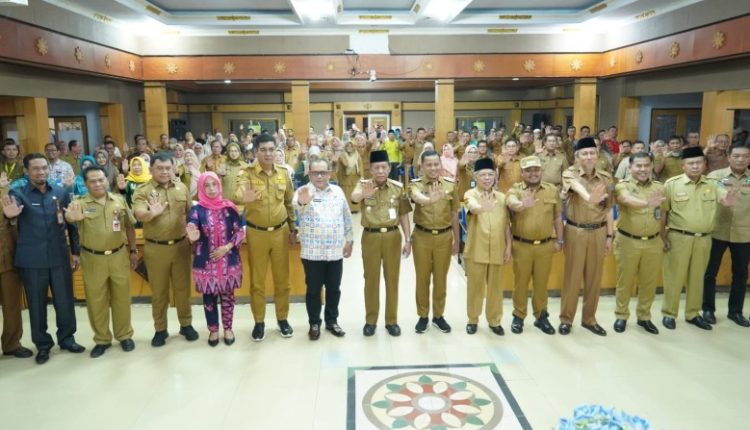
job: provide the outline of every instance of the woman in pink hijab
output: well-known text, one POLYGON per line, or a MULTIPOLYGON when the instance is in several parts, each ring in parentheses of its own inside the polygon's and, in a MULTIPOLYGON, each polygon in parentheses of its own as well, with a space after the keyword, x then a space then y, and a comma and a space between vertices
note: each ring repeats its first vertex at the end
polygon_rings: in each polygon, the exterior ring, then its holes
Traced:
POLYGON ((442 171, 441 175, 445 177, 449 178, 455 181, 457 176, 458 160, 454 155, 454 151, 453 146, 449 143, 445 143, 442 148, 442 154, 440 158, 442 167, 442 171))
POLYGON ((192 273, 197 291, 203 294, 204 309, 209 331, 208 344, 213 347, 219 343, 219 326, 217 305, 220 300, 225 344, 230 345, 234 343, 235 339, 232 328, 235 301, 234 290, 240 288, 242 281, 242 267, 239 249, 244 237, 240 216, 234 203, 223 198, 221 181, 214 172, 205 172, 198 178, 198 204, 194 205, 189 212, 186 230, 188 238, 193 245, 193 260, 192 273))

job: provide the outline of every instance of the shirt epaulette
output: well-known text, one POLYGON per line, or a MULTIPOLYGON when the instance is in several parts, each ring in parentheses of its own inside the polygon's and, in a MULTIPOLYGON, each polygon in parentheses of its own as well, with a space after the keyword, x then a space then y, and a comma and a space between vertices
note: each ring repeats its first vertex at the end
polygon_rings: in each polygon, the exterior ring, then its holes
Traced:
POLYGON ((441 178, 447 182, 451 183, 455 183, 456 182, 453 178, 447 177, 443 177, 441 178))
POLYGON ((667 184, 674 181, 682 176, 683 175, 678 175, 667 179, 664 184, 666 185, 667 184))
POLYGON ((392 184, 400 188, 403 188, 403 184, 401 182, 390 179, 387 179, 388 183, 392 184))
POLYGON ((412 179, 409 181, 413 183, 416 182, 421 182, 422 178, 420 177, 412 179))

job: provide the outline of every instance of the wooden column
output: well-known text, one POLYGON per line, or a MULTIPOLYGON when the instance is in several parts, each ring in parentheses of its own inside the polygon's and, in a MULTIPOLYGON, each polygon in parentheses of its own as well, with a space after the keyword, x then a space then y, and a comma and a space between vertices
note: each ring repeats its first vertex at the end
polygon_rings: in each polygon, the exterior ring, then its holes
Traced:
POLYGON ((455 83, 453 79, 441 79, 436 81, 435 86, 435 147, 438 148, 440 144, 445 142, 447 132, 455 130, 456 126, 455 117, 455 83))
POLYGON ((213 109, 211 113, 211 127, 214 134, 218 132, 222 133, 222 135, 226 134, 228 135, 224 129, 223 113, 215 110, 217 106, 213 106, 213 109))
POLYGON ((168 118, 167 91, 164 82, 144 82, 144 103, 145 107, 144 118, 147 140, 158 145, 159 137, 162 133, 168 133, 168 118))
POLYGON ((509 122, 505 125, 506 127, 506 132, 508 136, 514 128, 516 123, 520 123, 522 118, 522 109, 518 108, 515 108, 511 110, 509 122))
POLYGON ((575 80, 574 86, 573 125, 579 130, 584 125, 590 127, 592 136, 596 134, 596 98, 597 94, 596 89, 596 78, 583 78, 575 80))
POLYGON ((553 116, 552 123, 553 126, 561 126, 563 129, 563 135, 565 135, 566 129, 567 123, 566 125, 566 120, 565 113, 563 108, 556 107, 553 112, 553 116))
POLYGON ((42 97, 17 97, 15 100, 17 116, 16 121, 19 134, 20 145, 24 154, 35 152, 44 154, 44 147, 50 140, 50 126, 47 102, 47 99, 42 97))
POLYGON ((291 91, 291 115, 293 127, 291 127, 294 131, 294 135, 298 141, 305 142, 309 133, 310 121, 310 113, 309 92, 310 84, 306 81, 293 81, 291 91))
POLYGON ((294 125, 292 110, 292 96, 291 92, 283 92, 284 116, 284 123, 281 128, 287 131, 291 129, 293 134, 293 123, 294 125))
POLYGON ((619 101, 618 118, 618 136, 620 140, 625 139, 633 141, 639 138, 640 97, 621 97, 619 101))
POLYGON ((102 137, 106 135, 110 135, 118 146, 123 150, 127 145, 127 138, 125 133, 124 109, 122 103, 110 103, 108 104, 102 104, 100 108, 100 119, 102 130, 102 137))
POLYGON ((701 128, 700 130, 702 145, 710 135, 723 134, 725 133, 731 135, 734 118, 734 111, 732 110, 731 101, 733 91, 714 91, 703 93, 702 109, 701 114, 701 128))

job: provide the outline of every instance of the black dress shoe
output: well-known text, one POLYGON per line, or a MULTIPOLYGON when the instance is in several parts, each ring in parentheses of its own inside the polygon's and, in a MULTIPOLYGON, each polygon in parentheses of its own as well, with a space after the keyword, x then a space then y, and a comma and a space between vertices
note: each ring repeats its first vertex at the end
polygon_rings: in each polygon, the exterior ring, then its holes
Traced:
POLYGON ((571 331, 571 325, 566 323, 562 323, 559 325, 558 332, 562 335, 568 335, 571 331))
POLYGON ((614 328, 615 332, 621 333, 625 331, 626 327, 626 320, 622 319, 616 319, 615 323, 614 324, 614 328))
POLYGON ((330 324, 326 324, 325 328, 335 336, 338 337, 342 337, 345 335, 345 331, 336 323, 332 323, 330 324))
POLYGON ((710 324, 716 324, 717 322, 714 311, 707 310, 703 310, 702 317, 705 321, 706 322, 710 324))
POLYGON ((432 320, 432 324, 438 328, 438 329, 444 333, 450 333, 451 331, 451 327, 444 318, 445 317, 440 316, 442 317, 433 318, 432 320))
POLYGON ((215 333, 211 333, 211 335, 209 335, 208 342, 209 346, 214 347, 215 347, 219 344, 219 340, 218 333, 216 333, 216 337, 214 338, 210 337, 215 333))
POLYGON ((180 328, 179 334, 185 337, 185 339, 192 342, 196 340, 200 337, 199 336, 198 332, 191 326, 193 325, 189 325, 180 328))
POLYGON ((255 323, 254 327, 251 334, 251 339, 256 342, 260 342, 264 340, 265 336, 265 324, 262 322, 258 323, 255 323))
POLYGON ((471 335, 476 334, 478 327, 478 325, 476 324, 467 324, 466 326, 466 330, 467 334, 471 335))
POLYGON ((606 336, 607 334, 606 330, 601 327, 598 323, 593 325, 583 324, 582 322, 582 326, 598 336, 606 336))
POLYGON ((230 346, 235 343, 235 337, 228 337, 225 335, 223 339, 225 345, 230 346))
POLYGON ((511 327, 511 331, 514 333, 519 334, 523 332, 523 328, 524 322, 521 318, 514 315, 512 320, 511 327))
POLYGON ((712 330, 712 325, 705 321, 701 316, 697 316, 689 320, 687 320, 687 322, 700 328, 704 330, 712 330))
POLYGON ((33 352, 29 349, 22 346, 19 346, 19 348, 13 351, 5 352, 4 351, 3 355, 8 356, 12 356, 18 358, 28 358, 32 356, 33 356, 33 352))
POLYGON ((318 324, 312 324, 310 327, 308 334, 310 340, 315 341, 319 339, 320 335, 320 325, 318 324))
POLYGON ((290 325, 287 320, 278 320, 278 325, 280 333, 281 336, 285 338, 289 338, 293 336, 293 329, 290 325))
POLYGON ((363 328, 363 335, 369 337, 374 335, 376 327, 376 325, 372 324, 365 324, 363 328))
POLYGON ((60 348, 67 351, 74 353, 81 353, 83 352, 87 349, 74 341, 72 341, 72 342, 65 345, 61 345, 60 348))
POLYGON ((135 344, 133 340, 131 339, 125 339, 120 342, 120 345, 123 351, 128 352, 132 352, 135 348, 135 344))
POLYGON ((540 315, 540 317, 534 322, 534 326, 538 328, 546 334, 551 335, 555 335, 555 330, 545 315, 540 315))
POLYGON ((109 344, 96 344, 94 348, 92 350, 90 354, 91 358, 97 358, 103 355, 106 351, 108 349, 111 347, 111 343, 107 343, 109 344))
POLYGON ((46 363, 49 359, 49 349, 40 349, 37 354, 35 358, 36 363, 41 365, 42 364, 46 363))
POLYGON ((392 336, 397 337, 401 335, 401 330, 399 325, 398 324, 395 324, 391 325, 385 325, 385 327, 388 333, 392 336))
POLYGON ((652 334, 659 334, 658 328, 649 320, 638 320, 636 324, 642 327, 648 332, 652 334))
POLYGON ((738 325, 744 327, 750 327, 750 321, 744 317, 741 313, 731 313, 727 315, 727 318, 731 320, 737 324, 738 325))
POLYGON ((420 334, 425 332, 428 326, 429 321, 428 318, 421 318, 421 316, 418 320, 417 324, 415 326, 415 332, 420 334))
POLYGON ((163 331, 156 331, 151 341, 152 348, 153 347, 160 347, 165 345, 166 341, 166 340, 169 336, 168 332, 165 330, 161 330, 163 331))
POLYGON ((503 327, 499 325, 495 326, 490 326, 490 330, 495 334, 499 336, 503 336, 505 333, 503 327))
POLYGON ((673 330, 676 328, 676 322, 674 318, 666 316, 664 316, 662 322, 663 326, 668 329, 673 330))

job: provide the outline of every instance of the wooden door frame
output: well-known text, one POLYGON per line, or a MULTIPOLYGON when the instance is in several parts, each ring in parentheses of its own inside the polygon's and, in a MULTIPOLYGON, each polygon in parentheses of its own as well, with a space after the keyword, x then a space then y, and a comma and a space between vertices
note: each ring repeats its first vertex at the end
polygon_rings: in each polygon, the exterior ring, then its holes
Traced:
POLYGON ((691 111, 696 113, 701 117, 702 109, 700 108, 652 108, 651 111, 650 121, 649 140, 651 142, 655 141, 655 134, 656 130, 655 119, 656 115, 673 114, 677 116, 677 120, 675 134, 680 130, 686 126, 686 119, 687 113, 691 111))

